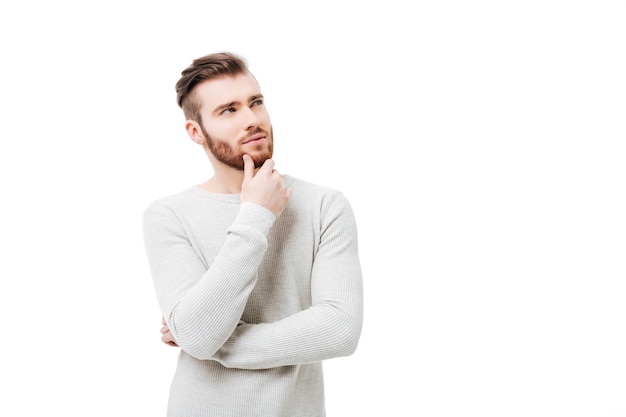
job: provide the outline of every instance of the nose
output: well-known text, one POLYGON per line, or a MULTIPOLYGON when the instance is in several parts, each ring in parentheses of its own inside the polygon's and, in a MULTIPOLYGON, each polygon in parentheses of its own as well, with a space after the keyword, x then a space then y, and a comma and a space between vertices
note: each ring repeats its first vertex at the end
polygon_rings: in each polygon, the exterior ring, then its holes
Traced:
POLYGON ((260 124, 261 120, 253 110, 249 108, 247 108, 247 109, 244 113, 245 117, 244 121, 245 125, 245 130, 252 130, 257 128, 260 124))

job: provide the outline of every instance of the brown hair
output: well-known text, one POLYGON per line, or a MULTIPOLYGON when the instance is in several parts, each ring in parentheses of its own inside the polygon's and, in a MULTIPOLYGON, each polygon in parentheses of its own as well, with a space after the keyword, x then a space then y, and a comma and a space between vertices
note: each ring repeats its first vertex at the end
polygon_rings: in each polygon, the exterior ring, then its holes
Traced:
POLYGON ((201 124, 200 104, 192 91, 200 82, 225 76, 232 76, 248 72, 247 63, 244 58, 228 52, 220 52, 211 54, 195 59, 189 67, 182 71, 180 80, 176 83, 177 103, 182 109, 185 116, 188 119, 194 120, 201 124))

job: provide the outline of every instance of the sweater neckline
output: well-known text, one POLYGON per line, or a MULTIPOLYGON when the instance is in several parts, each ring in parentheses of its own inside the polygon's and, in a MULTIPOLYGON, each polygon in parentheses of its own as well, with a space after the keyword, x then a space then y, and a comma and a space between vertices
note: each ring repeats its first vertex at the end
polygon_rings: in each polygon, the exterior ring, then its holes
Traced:
MULTIPOLYGON (((209 191, 203 188, 202 188, 200 184, 195 184, 191 186, 190 191, 199 196, 204 198, 208 198, 225 202, 236 203, 240 203, 240 193, 234 194, 218 193, 209 191)), ((285 174, 284 177, 285 185, 289 185, 293 182, 293 178, 285 174)))

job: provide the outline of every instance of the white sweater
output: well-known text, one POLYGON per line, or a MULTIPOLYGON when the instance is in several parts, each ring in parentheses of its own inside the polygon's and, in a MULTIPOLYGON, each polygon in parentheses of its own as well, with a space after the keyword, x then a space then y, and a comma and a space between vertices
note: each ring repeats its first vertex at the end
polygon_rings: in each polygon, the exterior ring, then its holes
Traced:
POLYGON ((302 181, 286 175, 285 184, 293 191, 287 207, 278 219, 268 210, 253 203, 240 203, 239 195, 210 193, 197 186, 153 202, 144 212, 144 235, 148 259, 160 308, 181 349, 176 372, 170 390, 168 416, 254 417, 325 417, 322 360, 349 355, 355 351, 361 332, 363 316, 363 293, 354 214, 348 201, 341 192, 302 181))

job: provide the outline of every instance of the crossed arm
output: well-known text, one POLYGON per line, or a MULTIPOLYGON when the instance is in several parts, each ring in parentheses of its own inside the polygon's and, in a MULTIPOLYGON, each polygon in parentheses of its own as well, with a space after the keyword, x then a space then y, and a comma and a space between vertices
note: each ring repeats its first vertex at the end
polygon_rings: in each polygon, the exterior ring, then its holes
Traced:
MULTIPOLYGON (((334 357, 351 355, 356 349, 361 330, 363 313, 361 272, 359 267, 353 218, 346 201, 342 196, 338 196, 333 206, 335 214, 326 220, 327 225, 311 271, 311 307, 274 322, 253 324, 240 322, 241 314, 235 313, 230 317, 229 332, 209 349, 194 355, 195 348, 178 338, 165 320, 161 329, 162 342, 172 346, 179 346, 187 352, 201 359, 215 360, 227 367, 247 369, 258 369, 320 361, 334 357)), ((207 326, 195 328, 194 333, 202 333, 201 340, 214 338, 215 334, 207 326)), ((224 323, 229 313, 215 311, 224 323)), ((228 295, 222 292, 220 299, 228 295)))
MULTIPOLYGON (((269 213, 255 205, 242 206, 242 211, 230 229, 225 245, 210 266, 191 290, 167 292, 170 302, 164 302, 164 316, 162 321, 161 338, 164 343, 182 348, 187 353, 199 359, 216 361, 227 367, 246 369, 259 369, 313 362, 351 354, 356 349, 362 325, 362 287, 356 240, 356 228, 351 210, 343 195, 334 198, 333 208, 327 216, 321 240, 311 272, 311 307, 275 322, 253 324, 243 323, 240 319, 248 297, 256 282, 256 272, 267 246, 265 238, 271 224, 269 213)), ((161 259, 162 266, 177 265, 172 273, 199 273, 202 263, 179 232, 179 239, 166 253, 156 254, 155 259, 161 259), (171 262, 167 258, 172 252, 184 257, 184 261, 171 262)))

